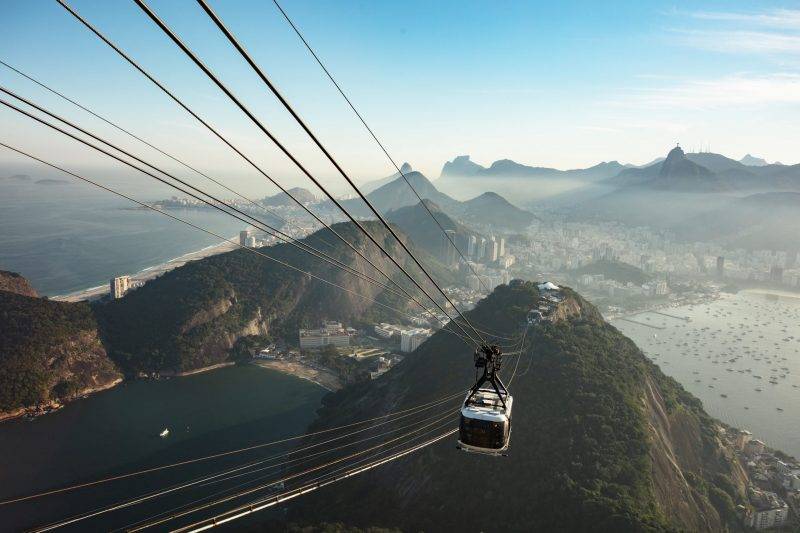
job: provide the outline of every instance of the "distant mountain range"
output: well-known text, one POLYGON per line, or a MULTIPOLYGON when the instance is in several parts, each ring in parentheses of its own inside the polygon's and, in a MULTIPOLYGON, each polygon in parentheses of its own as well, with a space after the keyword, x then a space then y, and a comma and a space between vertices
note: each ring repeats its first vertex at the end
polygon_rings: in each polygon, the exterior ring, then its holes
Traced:
MULTIPOLYGON (((658 189, 683 190, 722 190, 726 187, 711 170, 687 157, 683 150, 679 146, 672 149, 663 161, 641 168, 630 168, 622 171, 614 177, 609 179, 609 183, 620 186, 643 186, 658 189)), ((721 169, 721 163, 714 158, 704 157, 709 162, 721 169)), ((700 156, 710 156, 714 154, 693 154, 700 156)), ((731 162, 741 165, 740 163, 730 160, 731 162)))
MULTIPOLYGON (((800 165, 764 164, 748 165, 722 155, 708 152, 694 153, 686 153, 678 145, 669 152, 666 159, 642 168, 627 168, 605 182, 620 187, 636 187, 683 192, 704 192, 746 190, 800 190, 800 165)), ((761 162, 750 156, 746 156, 743 160, 761 162)))
MULTIPOLYGON (((419 199, 409 186, 411 184, 420 198, 431 200, 446 212, 460 202, 441 192, 420 172, 413 171, 405 175, 407 180, 399 177, 379 187, 367 195, 371 203, 384 212, 419 203, 419 199)), ((357 204, 361 205, 361 200, 356 200, 357 204)))
POLYGON ((605 179, 616 175, 627 166, 616 161, 604 162, 585 169, 560 170, 554 168, 529 166, 507 159, 497 160, 488 167, 484 167, 472 161, 469 155, 463 155, 445 163, 441 172, 440 181, 449 178, 523 178, 534 177, 539 178, 570 177, 588 180, 605 179))
MULTIPOLYGON (((459 235, 478 234, 472 230, 451 217, 436 204, 430 200, 423 200, 440 225, 433 221, 421 201, 415 205, 403 207, 389 212, 386 216, 388 221, 399 226, 414 244, 418 248, 424 249, 434 256, 440 256, 443 244, 445 243, 441 228, 454 231, 459 235)), ((463 255, 467 253, 457 238, 456 243, 463 255)))
MULTIPOLYGON (((282 192, 275 195, 264 198, 261 203, 267 206, 292 206, 297 204, 285 193, 282 192)), ((307 189, 299 187, 295 187, 287 190, 292 196, 304 204, 308 203, 312 203, 317 200, 316 196, 307 189)))
POLYGON ((730 246, 751 249, 762 249, 785 250, 791 252, 800 251, 800 234, 797 230, 800 225, 800 192, 770 192, 754 194, 740 198, 729 198, 725 203, 689 218, 672 227, 680 237, 693 240, 714 240, 722 242, 730 246))
POLYGON ((462 219, 485 226, 491 226, 518 231, 524 229, 532 223, 537 217, 533 214, 512 204, 499 194, 492 192, 486 192, 479 196, 460 204, 459 213, 462 219))
MULTIPOLYGON (((400 173, 396 172, 391 175, 383 178, 368 182, 359 187, 364 194, 367 194, 401 177, 400 173)), ((414 170, 408 162, 401 164, 400 170, 406 176, 414 170)))
POLYGON ((743 158, 738 161, 747 166, 765 166, 769 164, 765 159, 753 156, 750 154, 746 154, 743 158))
MULTIPOLYGON (((513 205, 497 193, 485 192, 474 198, 463 202, 457 200, 442 192, 420 172, 412 171, 405 175, 408 182, 413 186, 420 198, 433 202, 437 208, 451 216, 473 224, 515 231, 520 231, 532 223, 536 217, 531 213, 513 205)), ((366 195, 369 201, 382 213, 388 213, 405 207, 418 205, 420 200, 401 176, 394 180, 384 184, 366 195)), ((369 212, 360 199, 343 200, 343 205, 352 212, 367 217, 369 212)))

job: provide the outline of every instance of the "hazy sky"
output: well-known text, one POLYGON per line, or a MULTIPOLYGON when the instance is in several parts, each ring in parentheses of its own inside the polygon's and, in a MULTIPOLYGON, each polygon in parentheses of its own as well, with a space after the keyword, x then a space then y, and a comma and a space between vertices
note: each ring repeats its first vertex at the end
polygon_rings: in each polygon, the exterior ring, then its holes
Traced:
MULTIPOLYGON (((800 129, 800 7, 797 3, 617 1, 527 2, 283 0, 287 10, 398 161, 407 161, 433 179, 438 177, 443 162, 464 153, 483 165, 504 157, 534 165, 576 168, 611 159, 641 164, 663 154, 678 140, 687 148, 710 145, 711 149, 738 159, 748 152, 773 160, 795 163, 800 129)), ((6 0, 0 4, 0 57, 201 168, 228 177, 245 188, 261 182, 245 166, 53 1, 6 0)), ((346 167, 361 180, 390 175, 390 166, 269 1, 230 0, 211 4, 346 167)), ((279 178, 299 185, 298 173, 144 15, 132 2, 75 0, 71 4, 279 178)), ((192 0, 152 0, 152 6, 311 168, 339 190, 341 182, 192 0)), ((0 110, 0 138, 65 164, 105 172, 110 163, 5 109, 0 110)), ((129 146, 137 145, 0 66, 2 84, 129 146)), ((17 168, 20 160, 1 150, 0 171, 17 168)), ((162 162, 143 147, 139 152, 162 162)))

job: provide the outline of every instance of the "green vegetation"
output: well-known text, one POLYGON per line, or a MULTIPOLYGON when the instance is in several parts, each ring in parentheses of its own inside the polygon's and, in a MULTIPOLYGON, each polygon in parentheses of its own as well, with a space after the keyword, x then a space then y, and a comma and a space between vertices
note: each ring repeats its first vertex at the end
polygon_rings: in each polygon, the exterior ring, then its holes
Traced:
MULTIPOLYGON (((80 335, 96 332, 96 323, 88 305, 56 302, 0 290, 0 411, 7 411, 25 406, 34 406, 54 398, 65 398, 73 395, 86 384, 86 376, 79 376, 64 380, 60 379, 58 367, 68 363, 69 358, 80 354, 70 354, 70 348, 81 345, 80 335)), ((87 370, 114 373, 113 368, 103 355, 97 358, 105 361, 98 366, 93 366, 87 370)))
POLYGON ((652 280, 652 277, 639 268, 629 264, 617 261, 605 260, 598 260, 574 270, 572 273, 577 276, 586 274, 593 275, 603 275, 605 279, 613 280, 623 284, 629 282, 637 285, 641 285, 652 280))
POLYGON ((341 379, 345 383, 354 383, 369 380, 369 372, 368 367, 370 363, 366 361, 360 361, 342 354, 333 346, 329 345, 319 351, 312 354, 312 358, 319 364, 334 371, 341 379))
MULTIPOLYGON (((414 244, 416 248, 422 249, 436 257, 440 256, 445 241, 440 228, 430 217, 421 203, 411 206, 407 206, 387 213, 387 219, 401 228, 414 244)), ((455 231, 460 236, 474 233, 465 226, 453 220, 449 215, 442 211, 438 205, 426 199, 426 205, 434 215, 443 229, 455 231)), ((455 245, 459 245, 458 239, 455 245)))
MULTIPOLYGON (((365 478, 360 477, 324 494, 312 495, 294 504, 293 515, 312 520, 344 520, 363 525, 379 523, 408 530, 511 531, 673 531, 693 528, 663 513, 655 487, 684 482, 673 473, 656 478, 651 454, 654 443, 648 421, 647 382, 651 382, 661 389, 671 414, 700 431, 698 440, 691 433, 678 437, 690 443, 676 460, 701 465, 683 470, 684 475, 700 480, 696 495, 683 503, 697 516, 718 511, 721 528, 734 523, 730 504, 740 497, 728 474, 732 471, 715 446, 713 422, 702 410, 700 403, 648 361, 632 342, 602 320, 595 308, 567 288, 560 320, 531 328, 523 355, 506 357, 502 374, 508 382, 517 369, 511 388, 514 398, 514 421, 509 458, 490 459, 453 451, 455 437, 411 457, 385 466, 365 478)), ((472 348, 441 331, 379 380, 347 388, 327 397, 315 427, 319 429, 401 409, 465 389, 473 381, 472 348)), ((469 318, 509 337, 518 336, 527 311, 536 304, 539 296, 534 284, 516 281, 500 287, 469 314, 469 318)))
MULTIPOLYGON (((391 308, 406 309, 408 302, 286 244, 263 249, 265 254, 304 271, 312 272, 346 290, 342 290, 243 249, 191 262, 165 274, 117 300, 75 304, 53 302, 0 290, 0 411, 38 404, 54 398, 69 398, 80 391, 117 378, 117 367, 129 376, 188 371, 228 361, 243 362, 250 359, 252 350, 266 339, 282 339, 290 343, 296 342, 298 328, 317 327, 322 319, 336 319, 354 325, 399 319, 391 308), (90 358, 83 366, 70 363, 77 357, 90 358), (85 332, 86 344, 75 343, 75 338, 85 332)), ((339 224, 334 227, 349 242, 366 251, 371 260, 390 273, 397 270, 352 224, 339 224)), ((341 261, 363 268, 361 260, 357 264, 351 251, 333 237, 326 229, 309 236, 306 241, 341 261)), ((377 223, 365 222, 367 229, 385 244, 395 257, 406 257, 392 237, 377 223)), ((452 274, 424 251, 418 252, 437 280, 451 284, 452 274)), ((6 288, 26 288, 25 278, 5 272, 6 288)), ((336 362, 348 379, 361 379, 364 370, 336 362)), ((411 291, 412 283, 397 276, 398 282, 411 291)), ((410 267, 410 259, 400 260, 410 267)))
MULTIPOLYGON (((241 360, 243 352, 230 352, 239 338, 251 335, 264 335, 296 343, 298 328, 317 327, 322 319, 337 319, 349 324, 398 319, 395 312, 356 295, 362 294, 373 298, 382 304, 401 309, 409 305, 400 298, 288 245, 283 244, 262 249, 265 254, 330 281, 351 292, 346 292, 245 250, 238 250, 192 262, 151 281, 118 300, 98 303, 94 306, 104 342, 112 358, 130 375, 188 371, 230 360, 241 360)), ((366 250, 372 260, 391 273, 397 271, 352 224, 337 224, 335 228, 346 240, 366 250)), ((364 268, 362 260, 355 264, 352 252, 342 244, 331 246, 324 244, 338 241, 324 229, 308 237, 307 242, 344 262, 364 268)), ((365 226, 398 257, 405 256, 393 238, 376 223, 367 222, 365 226)), ((437 279, 447 281, 452 275, 423 252, 422 260, 431 267, 437 279)), ((400 281, 410 289, 410 282, 400 281)))

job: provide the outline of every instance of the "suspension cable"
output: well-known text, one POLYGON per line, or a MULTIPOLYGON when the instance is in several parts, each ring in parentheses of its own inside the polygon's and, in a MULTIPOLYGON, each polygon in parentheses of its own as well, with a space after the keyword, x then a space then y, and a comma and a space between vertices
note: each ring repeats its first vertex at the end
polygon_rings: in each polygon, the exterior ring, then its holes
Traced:
MULTIPOLYGON (((254 224, 262 230, 283 241, 361 278, 376 284, 386 290, 402 297, 406 297, 418 305, 430 316, 441 323, 444 327, 447 323, 441 319, 430 309, 408 292, 404 290, 405 295, 398 292, 368 275, 359 271, 304 242, 297 240, 285 233, 244 212, 216 197, 195 187, 188 183, 76 125, 71 122, 0 86, 0 91, 9 95, 61 122, 139 162, 195 191, 211 198, 213 202, 209 201, 166 181, 159 178, 119 158, 32 115, 2 100, 0 102, 9 107, 80 142, 146 174, 151 177, 220 211, 248 224, 254 224), (222 204, 231 210, 247 218, 246 220, 221 208, 218 204, 222 204)), ((396 283, 394 284, 403 290, 403 288, 396 283)))
MULTIPOLYGON (((63 0, 56 0, 59 4, 88 29, 138 71, 211 132, 296 203, 330 231, 356 253, 375 268, 385 277, 395 285, 396 281, 378 267, 340 234, 309 209, 291 193, 265 172, 248 157, 231 143, 214 128, 193 111, 154 77, 92 25, 63 0)), ((383 248, 347 211, 342 209, 339 203, 309 174, 311 179, 343 212, 374 243, 423 293, 438 308, 475 344, 479 344, 467 331, 445 311, 440 304, 425 291, 413 277, 409 276, 406 270, 387 252, 383 248)), ((401 290, 406 290, 398 285, 401 290)))
POLYGON ((177 513, 165 518, 147 523, 131 530, 133 532, 154 526, 211 507, 251 494, 255 493, 277 483, 283 483, 323 469, 329 466, 340 463, 365 454, 402 439, 410 435, 415 434, 428 427, 432 426, 453 415, 458 410, 455 410, 439 420, 420 426, 416 429, 398 437, 393 438, 376 445, 327 462, 321 465, 311 467, 302 471, 285 476, 280 479, 248 489, 232 495, 177 513))
MULTIPOLYGON (((318 475, 303 483, 307 485, 321 481, 331 479, 337 473, 354 469, 358 465, 373 462, 377 457, 394 455, 393 450, 406 447, 414 441, 440 431, 451 425, 451 421, 433 429, 411 437, 407 441, 376 451, 356 460, 347 463, 334 469, 325 472, 318 475)), ((213 498, 259 481, 269 476, 261 476, 248 482, 243 482, 223 490, 218 491, 210 495, 179 506, 153 516, 145 520, 138 521, 134 524, 130 524, 124 528, 126 532, 131 531, 131 528, 186 508, 190 506, 213 498)), ((264 501, 265 497, 260 497, 252 503, 260 503, 264 501)))
MULTIPOLYGON (((302 128, 378 219, 392 235, 425 275, 429 279, 455 310, 459 316, 474 332, 483 344, 487 344, 485 340, 455 305, 409 248, 402 241, 388 223, 356 185, 353 181, 297 113, 236 38, 227 28, 209 5, 203 0, 196 0, 224 35, 302 128)), ((180 40, 177 36, 147 5, 143 0, 134 0, 163 31, 199 66, 213 79, 216 78, 211 71, 201 65, 198 58, 180 40)), ((273 137, 273 142, 282 147, 273 137)), ((286 150, 282 148, 284 152, 288 154, 286 150)))
POLYGON ((437 436, 429 440, 383 459, 377 460, 360 467, 351 469, 342 474, 333 477, 328 480, 313 482, 283 493, 240 506, 234 509, 208 519, 203 520, 175 530, 175 533, 192 532, 199 532, 237 519, 308 493, 364 472, 403 457, 440 441, 458 432, 458 427, 437 436))
MULTIPOLYGON (((307 235, 306 229, 302 227, 262 204, 257 202, 222 183, 219 179, 214 178, 201 171, 139 136, 124 128, 110 119, 102 115, 51 87, 41 81, 0 59, 0 64, 37 85, 111 126, 121 132, 147 146, 224 189, 257 208, 266 212, 286 224, 294 227, 307 235)), ((321 239, 327 246, 333 246, 327 240, 321 239)))
MULTIPOLYGON (((256 483, 270 476, 272 474, 266 474, 255 478, 212 493, 206 496, 159 513, 146 519, 136 521, 111 532, 124 531, 128 532, 132 528, 153 520, 169 515, 201 502, 212 499, 223 494, 229 493, 239 488, 256 483)), ((368 462, 379 456, 386 454, 391 451, 408 445, 412 441, 434 432, 438 432, 440 428, 435 429, 413 437, 407 441, 389 447, 366 456, 358 460, 319 475, 313 478, 309 481, 317 481, 329 477, 333 474, 345 470, 347 470, 358 464, 368 462)), ((450 425, 449 421, 446 425, 450 425)))
POLYGON ((416 189, 408 179, 401 166, 399 166, 369 125, 317 54, 277 0, 272 1, 310 53, 362 124, 384 154, 423 206, 430 216, 470 270, 477 278, 480 284, 487 293, 491 292, 450 236, 416 189))
MULTIPOLYGON (((46 531, 92 518, 140 504, 168 494, 172 494, 185 489, 201 486, 205 483, 222 481, 226 480, 225 476, 231 475, 237 472, 245 471, 249 468, 302 452, 371 429, 370 427, 322 442, 252 462, 244 465, 226 469, 211 475, 205 475, 139 496, 69 517, 59 521, 37 528, 36 531, 46 531)), ((342 449, 416 426, 417 422, 348 443, 293 459, 256 470, 254 472, 285 466, 293 463, 300 464, 307 462, 311 458, 342 449)), ((439 413, 430 417, 426 417, 422 422, 436 419, 435 422, 439 422, 453 413, 452 409, 448 409, 444 417, 439 413)))
MULTIPOLYGON (((485 344, 483 338, 472 326, 421 264, 379 213, 375 212, 381 222, 424 273, 429 280, 451 305, 467 326, 471 328, 480 341, 477 340, 463 328, 458 320, 454 320, 447 312, 434 298, 430 296, 414 277, 364 228, 362 224, 345 209, 342 205, 305 167, 222 82, 176 35, 142 0, 133 0, 153 21, 218 87, 290 160, 293 164, 317 186, 388 258, 444 313, 461 328, 464 334, 473 339, 476 345, 485 344)), ((361 195, 357 188, 355 190, 361 195)))
MULTIPOLYGON (((351 294, 393 311, 410 319, 414 317, 402 311, 369 297, 325 279, 310 272, 270 256, 258 250, 244 246, 239 243, 166 212, 151 205, 134 199, 62 168, 1 142, 0 145, 52 167, 105 190, 129 200, 141 206, 185 224, 238 247, 250 251, 295 271, 351 294)), ((455 335, 469 345, 472 340, 446 328, 442 328, 442 330, 455 335)), ((0 99, 0 103, 11 105, 4 102, 0 99)))

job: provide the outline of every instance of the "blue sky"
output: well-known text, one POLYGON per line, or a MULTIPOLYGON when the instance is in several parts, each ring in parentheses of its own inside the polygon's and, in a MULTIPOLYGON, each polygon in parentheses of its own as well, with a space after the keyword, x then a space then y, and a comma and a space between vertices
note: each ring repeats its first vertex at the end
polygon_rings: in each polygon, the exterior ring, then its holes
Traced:
MULTIPOLYGON (((284 0, 284 6, 393 154, 436 179, 444 161, 465 153, 484 165, 503 157, 534 165, 576 168, 611 159, 641 164, 665 153, 678 140, 687 148, 710 145, 712 150, 740 159, 747 151, 773 160, 795 163, 800 120, 800 3, 730 2, 481 2, 447 1, 365 2, 284 0)), ((52 1, 7 0, 0 5, 0 19, 6 22, 0 38, 0 57, 201 168, 228 177, 242 187, 269 192, 245 166, 52 1)), ((230 0, 211 4, 347 168, 362 181, 390 174, 392 169, 269 1, 230 0)), ((300 175, 131 2, 74 0, 73 6, 274 174, 289 184, 301 184, 300 175)), ((192 0, 153 0, 150 4, 325 182, 340 191, 342 183, 192 0)), ((73 167, 124 175, 105 160, 5 110, 0 110, 0 138, 73 167)), ((164 160, 1 67, 1 83, 160 162, 164 160)), ((16 169, 21 160, 0 152, 0 164, 16 169)))

